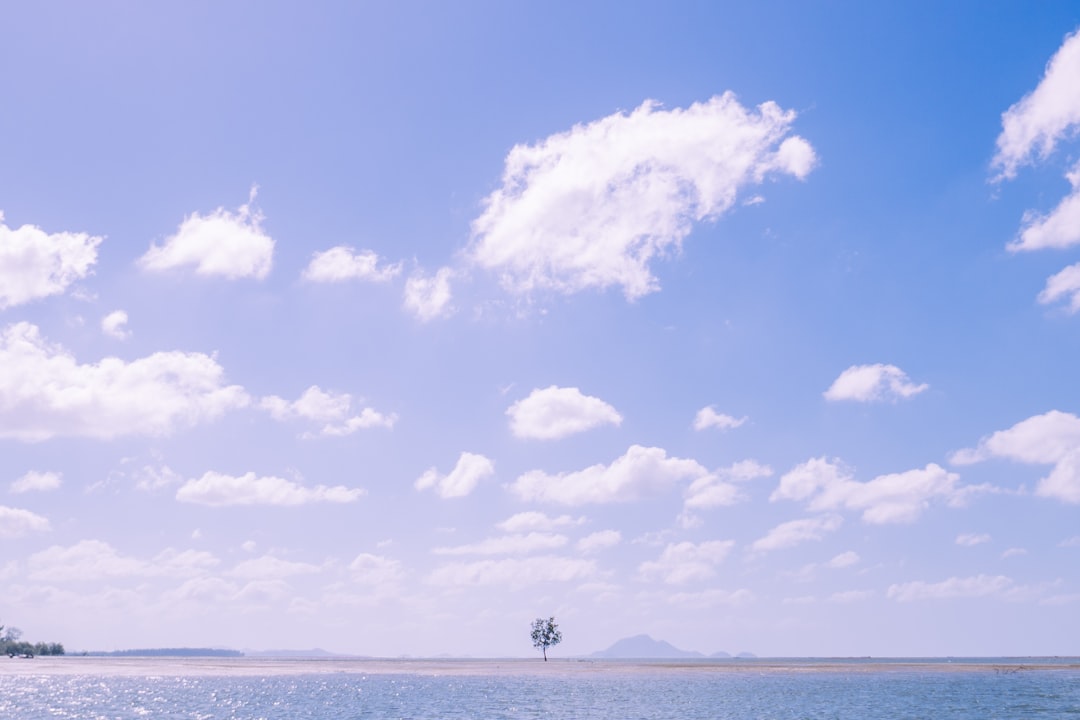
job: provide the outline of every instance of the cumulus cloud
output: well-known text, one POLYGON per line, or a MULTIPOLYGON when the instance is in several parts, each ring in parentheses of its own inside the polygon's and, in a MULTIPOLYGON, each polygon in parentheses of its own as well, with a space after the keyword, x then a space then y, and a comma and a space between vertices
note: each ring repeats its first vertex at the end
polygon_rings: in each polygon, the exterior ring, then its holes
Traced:
POLYGON ((630 113, 618 113, 549 137, 534 145, 515 145, 506 158, 502 186, 486 198, 484 212, 473 223, 473 239, 466 253, 470 262, 498 274, 505 288, 516 293, 549 290, 564 293, 618 286, 631 301, 660 287, 649 266, 654 259, 675 253, 696 222, 715 220, 731 208, 744 188, 759 184, 769 175, 786 174, 804 178, 817 162, 813 149, 802 137, 788 135, 796 114, 767 101, 755 110, 745 109, 730 92, 684 109, 664 110, 649 100, 630 113))
POLYGON ((556 517, 550 517, 543 512, 533 511, 526 511, 514 515, 496 525, 498 529, 511 533, 516 533, 532 531, 545 531, 561 527, 565 527, 584 524, 585 520, 584 516, 575 518, 569 515, 563 515, 556 517))
POLYGON ((1075 313, 1080 311, 1080 262, 1067 267, 1049 278, 1044 289, 1037 298, 1041 304, 1051 304, 1058 301, 1068 300, 1068 313, 1075 313))
POLYGON ((284 560, 272 555, 267 554, 260 557, 241 561, 229 571, 227 575, 247 580, 283 579, 300 575, 309 575, 321 572, 322 567, 308 563, 284 560))
POLYGON ((437 547, 432 552, 437 555, 521 555, 535 552, 552 550, 565 546, 569 540, 564 535, 534 532, 526 534, 513 534, 500 537, 488 538, 478 543, 449 547, 437 547))
POLYGON ((568 505, 595 503, 628 502, 666 489, 680 480, 701 477, 708 474, 707 470, 694 460, 668 457, 663 449, 632 445, 625 454, 608 465, 597 464, 580 471, 550 475, 540 470, 530 471, 517 478, 510 488, 522 500, 558 503, 568 505))
POLYGON ((962 486, 958 484, 959 476, 931 463, 924 468, 883 475, 866 482, 855 481, 848 469, 838 462, 831 462, 824 458, 817 458, 798 465, 782 477, 779 485, 770 497, 771 501, 783 500, 806 501, 809 510, 816 511, 848 509, 862 511, 862 521, 871 524, 906 523, 915 521, 929 505, 931 499, 941 499, 951 506, 962 506, 973 493, 988 491, 984 486, 962 486))
POLYGON ((1080 504, 1080 418, 1072 414, 1054 410, 1022 421, 1007 430, 998 431, 980 441, 976 448, 959 450, 951 456, 951 462, 962 465, 974 463, 997 457, 1030 464, 1044 464, 1054 466, 1049 474, 1040 480, 1036 488, 1036 494, 1070 503, 1080 504))
POLYGON ((97 260, 97 249, 104 238, 83 233, 62 232, 50 234, 31 224, 12 229, 5 224, 3 213, 0 211, 0 310, 64 292, 71 284, 89 275, 97 260))
POLYGON ((462 452, 453 470, 447 475, 441 475, 434 467, 427 470, 415 483, 416 489, 422 491, 432 487, 441 498, 455 498, 467 496, 476 488, 480 481, 494 475, 494 463, 485 456, 468 452, 462 452))
POLYGON ((713 406, 707 406, 698 411, 693 422, 693 427, 695 431, 700 431, 710 428, 716 428, 720 430, 725 430, 737 428, 744 424, 748 418, 745 417, 739 418, 717 412, 713 406))
POLYGON ((795 546, 805 542, 821 540, 825 534, 837 530, 842 523, 842 519, 839 515, 832 514, 823 516, 795 520, 782 523, 771 530, 763 537, 755 541, 752 545, 752 549, 756 551, 768 551, 795 546))
POLYGON ((429 575, 428 582, 433 585, 450 587, 473 586, 497 586, 515 589, 536 585, 582 580, 595 576, 597 569, 594 561, 583 559, 546 555, 532 557, 452 563, 439 567, 429 575))
POLYGON ((639 574, 644 581, 658 580, 667 584, 683 584, 689 582, 706 580, 715 576, 715 569, 729 554, 734 545, 734 540, 709 541, 698 544, 684 542, 667 545, 657 560, 643 562, 639 567, 639 574))
POLYGON ((868 402, 904 399, 925 391, 929 386, 925 384, 916 384, 910 381, 906 373, 894 365, 870 364, 849 367, 836 379, 824 394, 825 399, 832 401, 849 401, 868 402))
POLYGON ((903 602, 926 600, 996 596, 1002 595, 1013 589, 1014 583, 1011 578, 1004 576, 981 575, 966 577, 951 577, 941 582, 931 583, 916 581, 890 585, 887 594, 888 598, 903 602))
POLYGON ((360 584, 380 588, 384 588, 395 585, 405 577, 400 561, 394 559, 368 553, 360 553, 349 565, 353 580, 360 584))
POLYGON ((584 553, 594 553, 618 545, 622 539, 621 532, 614 530, 605 530, 592 533, 578 540, 576 546, 578 550, 584 553))
POLYGON ((1002 117, 1002 131, 997 140, 997 152, 991 165, 999 170, 997 180, 1014 178, 1020 166, 1032 162, 1034 157, 1045 158, 1051 154, 1059 140, 1074 134, 1080 121, 1080 93, 1076 93, 1076 77, 1080 75, 1080 33, 1074 32, 1068 36, 1048 64, 1044 76, 1035 89, 1007 110, 1002 117))
POLYGON ((256 505, 293 506, 322 502, 347 503, 355 501, 367 493, 364 489, 321 485, 307 487, 286 479, 272 476, 257 477, 252 471, 240 476, 233 476, 208 470, 201 478, 189 480, 177 490, 176 497, 177 501, 218 507, 256 505))
POLYGON ((985 543, 991 541, 991 536, 987 534, 964 533, 957 536, 955 540, 956 544, 961 546, 970 547, 985 543))
POLYGON ((49 521, 44 517, 25 509, 0 506, 0 538, 14 538, 37 532, 44 532, 51 529, 49 521))
POLYGON ((36 326, 23 322, 6 327, 0 334, 0 365, 6 369, 0 376, 0 438, 13 438, 25 441, 41 441, 56 436, 76 436, 106 439, 127 435, 166 435, 178 428, 213 420, 230 410, 248 405, 249 399, 241 386, 223 384, 224 372, 213 357, 201 353, 161 352, 128 362, 108 357, 95 364, 81 364, 61 347, 47 343, 36 326))
POLYGON ((835 569, 840 569, 849 567, 859 562, 860 558, 856 552, 852 551, 847 551, 833 557, 826 565, 830 568, 835 569))
POLYGON ((527 397, 516 402, 507 409, 506 413, 510 418, 511 429, 515 437, 537 439, 557 439, 607 424, 618 426, 622 421, 622 416, 610 405, 599 398, 585 395, 576 387, 563 388, 553 385, 545 389, 534 389, 527 397))
POLYGON ((217 565, 220 561, 209 552, 189 550, 179 552, 169 548, 148 560, 122 554, 109 544, 99 540, 82 540, 70 546, 53 546, 30 556, 27 561, 28 576, 35 581, 62 583, 82 582, 125 577, 189 577, 203 573, 217 565))
POLYGON ((323 425, 317 434, 328 436, 345 436, 362 429, 377 427, 392 428, 398 417, 394 414, 385 414, 369 407, 361 408, 358 414, 350 415, 353 397, 346 393, 335 393, 324 391, 317 385, 312 385, 295 401, 289 402, 278 396, 267 396, 260 401, 260 407, 268 412, 275 420, 284 421, 295 419, 302 419, 323 425))
POLYGON ((130 331, 126 328, 128 321, 128 314, 122 310, 117 310, 110 313, 103 318, 101 322, 102 331, 107 335, 116 339, 121 340, 128 339, 131 335, 130 331))
POLYGON ((174 235, 167 238, 162 246, 153 245, 138 261, 143 270, 164 271, 187 266, 194 266, 196 274, 207 276, 218 276, 230 279, 247 278, 264 279, 271 270, 274 241, 261 227, 263 216, 253 205, 258 190, 253 186, 248 202, 233 212, 220 207, 206 216, 195 212, 185 218, 174 235))
POLYGON ((704 509, 721 506, 729 506, 746 499, 746 495, 742 491, 738 484, 756 479, 770 476, 774 473, 771 468, 754 460, 745 460, 695 479, 685 491, 685 509, 704 509))
POLYGON ((1025 213, 1019 237, 1007 245, 1007 249, 1013 252, 1067 248, 1080 243, 1080 163, 1065 175, 1072 188, 1071 193, 1062 200, 1054 210, 1045 215, 1033 212, 1025 213))
POLYGON ((449 316, 453 311, 452 302, 452 292, 450 282, 454 275, 452 268, 445 267, 440 269, 431 277, 419 269, 406 282, 404 296, 404 307, 422 321, 426 322, 440 317, 449 316))
POLYGON ((337 246, 328 250, 314 253, 308 266, 302 273, 302 279, 312 282, 341 282, 349 280, 359 280, 375 282, 386 282, 399 275, 402 269, 401 262, 390 265, 379 265, 379 256, 371 250, 357 251, 349 246, 337 246))
POLYGON ((16 494, 34 491, 45 491, 54 490, 60 487, 62 480, 62 473, 52 472, 46 472, 30 471, 11 483, 10 491, 16 494))

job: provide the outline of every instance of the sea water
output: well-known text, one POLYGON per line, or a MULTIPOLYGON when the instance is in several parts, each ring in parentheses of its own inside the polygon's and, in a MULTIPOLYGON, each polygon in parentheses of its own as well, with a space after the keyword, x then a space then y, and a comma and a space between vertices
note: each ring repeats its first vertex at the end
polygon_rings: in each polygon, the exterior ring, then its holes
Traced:
POLYGON ((67 674, 0 675, 0 717, 24 720, 67 718, 114 720, 133 718, 248 719, 300 719, 398 718, 411 720, 453 718, 561 718, 581 720, 724 719, 743 720, 919 718, 989 720, 1024 720, 1030 718, 1080 718, 1080 667, 1006 666, 956 670, 932 665, 895 670, 878 664, 871 669, 830 664, 825 670, 806 662, 756 669, 752 664, 736 671, 698 667, 683 671, 635 666, 597 672, 565 672, 552 675, 366 674, 362 672, 304 673, 265 676, 221 674, 182 676, 67 674))

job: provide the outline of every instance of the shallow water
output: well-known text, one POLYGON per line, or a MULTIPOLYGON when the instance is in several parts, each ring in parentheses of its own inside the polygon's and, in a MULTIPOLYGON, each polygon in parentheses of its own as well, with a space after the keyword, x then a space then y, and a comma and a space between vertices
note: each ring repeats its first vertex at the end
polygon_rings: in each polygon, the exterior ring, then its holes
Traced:
MULTIPOLYGON (((442 666, 470 672, 439 673, 426 666, 422 672, 398 673, 354 671, 358 664, 295 663, 265 666, 293 670, 294 674, 236 674, 227 668, 259 668, 259 664, 224 664, 225 672, 152 674, 157 669, 177 666, 144 661, 126 668, 142 668, 144 673, 78 673, 71 670, 118 667, 107 663, 81 665, 77 662, 48 666, 66 671, 34 674, 30 665, 19 666, 19 673, 0 674, 0 716, 27 720, 65 718, 113 720, 132 718, 251 719, 320 718, 330 720, 352 718, 559 718, 587 720, 722 719, 775 720, 921 718, 999 720, 1080 717, 1080 668, 1018 665, 990 666, 907 663, 902 669, 881 663, 795 661, 783 663, 653 665, 636 663, 520 665, 529 672, 504 672, 504 665, 446 663, 442 666)), ((411 666, 389 664, 389 670, 411 666)))

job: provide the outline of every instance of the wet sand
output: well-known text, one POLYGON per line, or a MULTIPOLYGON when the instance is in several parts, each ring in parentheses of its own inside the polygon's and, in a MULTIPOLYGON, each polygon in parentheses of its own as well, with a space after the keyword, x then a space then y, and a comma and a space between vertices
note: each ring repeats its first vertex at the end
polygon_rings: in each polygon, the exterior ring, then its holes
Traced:
POLYGON ((988 662, 933 660, 893 660, 876 662, 872 660, 770 660, 632 661, 577 659, 554 659, 545 663, 542 659, 380 659, 338 658, 321 659, 295 658, 88 657, 76 656, 54 657, 43 656, 30 659, 0 657, 0 675, 42 676, 75 675, 147 677, 214 676, 269 676, 323 674, 451 676, 561 676, 683 673, 692 674, 852 673, 897 672, 983 672, 1006 673, 1031 671, 1080 670, 1080 658, 1050 661, 1033 658, 988 662))

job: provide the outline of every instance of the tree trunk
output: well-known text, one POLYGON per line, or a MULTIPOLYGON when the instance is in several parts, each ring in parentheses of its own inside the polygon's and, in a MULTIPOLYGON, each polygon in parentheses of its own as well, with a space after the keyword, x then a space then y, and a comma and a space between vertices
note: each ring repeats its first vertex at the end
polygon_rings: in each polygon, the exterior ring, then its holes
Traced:
POLYGON ((543 654, 545 663, 547 661, 546 650, 546 645, 543 649, 543 654))

